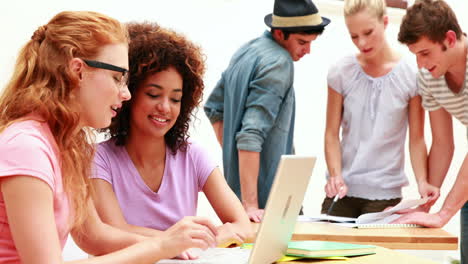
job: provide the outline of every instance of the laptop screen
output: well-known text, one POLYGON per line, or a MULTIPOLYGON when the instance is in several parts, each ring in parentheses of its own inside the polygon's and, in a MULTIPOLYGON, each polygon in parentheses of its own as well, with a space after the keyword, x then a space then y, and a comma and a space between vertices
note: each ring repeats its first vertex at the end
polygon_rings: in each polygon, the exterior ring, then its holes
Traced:
POLYGON ((249 263, 272 263, 282 257, 286 251, 288 243, 292 236, 297 219, 308 185, 316 159, 315 157, 311 157, 292 155, 283 155, 278 166, 276 174, 265 209, 263 220, 259 228, 249 263))

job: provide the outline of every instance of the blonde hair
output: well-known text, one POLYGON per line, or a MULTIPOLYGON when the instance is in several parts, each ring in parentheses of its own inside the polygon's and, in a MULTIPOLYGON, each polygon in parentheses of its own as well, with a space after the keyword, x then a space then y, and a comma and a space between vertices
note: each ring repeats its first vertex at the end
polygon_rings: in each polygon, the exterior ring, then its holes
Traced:
POLYGON ((18 56, 12 77, 0 98, 0 132, 14 122, 31 118, 31 113, 48 123, 60 152, 61 171, 65 188, 75 215, 70 228, 80 227, 86 217, 87 201, 90 197, 91 193, 89 178, 94 149, 89 140, 90 133, 85 129, 77 131, 79 125, 80 115, 77 105, 73 99, 71 91, 78 86, 79 77, 69 69, 69 61, 74 58, 94 58, 106 44, 128 43, 128 34, 124 25, 112 18, 95 12, 79 11, 66 11, 56 15, 46 25, 39 27, 21 50, 18 56))
POLYGON ((374 14, 373 15, 380 20, 386 15, 386 4, 384 0, 344 0, 344 15, 345 17, 354 15, 366 9, 370 12, 374 14))

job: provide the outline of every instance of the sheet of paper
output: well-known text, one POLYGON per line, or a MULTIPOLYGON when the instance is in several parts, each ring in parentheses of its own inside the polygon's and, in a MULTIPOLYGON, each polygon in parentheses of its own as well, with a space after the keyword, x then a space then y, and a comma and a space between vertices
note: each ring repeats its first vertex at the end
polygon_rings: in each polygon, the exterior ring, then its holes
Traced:
POLYGON ((200 257, 196 258, 198 259, 192 260, 168 259, 159 260, 156 264, 221 264, 219 263, 228 264, 247 264, 251 251, 251 249, 237 247, 235 248, 209 248, 204 250, 197 248, 193 248, 190 250, 200 257))
POLYGON ((400 217, 400 215, 395 213, 401 210, 408 209, 421 205, 427 202, 428 198, 417 199, 403 200, 398 204, 392 208, 386 211, 381 212, 364 214, 356 218, 333 216, 322 214, 318 216, 305 216, 303 215, 298 217, 298 221, 303 222, 324 222, 329 221, 337 225, 347 227, 357 227, 360 225, 383 225, 388 224, 400 217))
POLYGON ((426 203, 429 198, 420 198, 422 199, 404 200, 403 200, 398 204, 389 210, 375 213, 372 213, 364 214, 358 217, 356 221, 357 224, 361 224, 376 223, 376 221, 383 221, 382 224, 386 221, 388 223, 394 220, 399 217, 399 215, 393 216, 392 215, 400 210, 409 209, 423 204, 426 203), (389 217, 391 216, 393 217, 386 220, 384 220, 384 219, 389 217))
POLYGON ((303 215, 299 216, 297 221, 302 222, 326 222, 328 221, 338 223, 354 223, 356 220, 356 218, 344 217, 327 215, 325 214, 320 214, 322 215, 314 216, 307 216, 303 215))

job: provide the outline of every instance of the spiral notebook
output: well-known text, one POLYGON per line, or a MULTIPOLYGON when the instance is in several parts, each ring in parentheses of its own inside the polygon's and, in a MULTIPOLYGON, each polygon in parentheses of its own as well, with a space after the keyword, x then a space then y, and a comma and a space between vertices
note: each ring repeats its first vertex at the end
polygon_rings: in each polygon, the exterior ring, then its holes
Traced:
MULTIPOLYGON (((422 227, 422 226, 415 224, 389 224, 393 221, 400 217, 401 216, 397 214, 393 214, 386 217, 378 219, 366 219, 369 221, 361 222, 358 220, 363 220, 358 217, 355 222, 356 223, 337 223, 337 225, 348 227, 361 228, 401 228, 418 227, 422 227)), ((365 215, 360 215, 363 216, 365 215)))
POLYGON ((400 217, 401 215, 395 213, 401 210, 412 208, 423 204, 427 202, 429 198, 420 198, 422 199, 403 200, 398 204, 392 208, 386 211, 374 213, 361 214, 358 218, 354 218, 334 216, 325 215, 323 214, 318 217, 302 217, 297 220, 299 221, 314 222, 321 221, 325 221, 334 223, 341 226, 359 228, 398 228, 419 227, 423 227, 415 224, 389 224, 393 221, 400 217))

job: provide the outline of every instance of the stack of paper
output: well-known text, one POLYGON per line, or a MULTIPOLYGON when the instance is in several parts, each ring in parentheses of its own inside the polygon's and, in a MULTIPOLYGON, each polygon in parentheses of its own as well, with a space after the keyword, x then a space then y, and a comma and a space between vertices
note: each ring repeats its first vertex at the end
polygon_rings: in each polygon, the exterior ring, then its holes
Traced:
POLYGON ((288 243, 288 247, 286 255, 303 257, 310 258, 336 257, 340 257, 357 256, 364 255, 375 254, 376 246, 344 243, 325 241, 293 241, 288 243))

